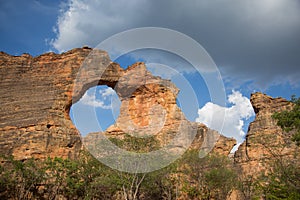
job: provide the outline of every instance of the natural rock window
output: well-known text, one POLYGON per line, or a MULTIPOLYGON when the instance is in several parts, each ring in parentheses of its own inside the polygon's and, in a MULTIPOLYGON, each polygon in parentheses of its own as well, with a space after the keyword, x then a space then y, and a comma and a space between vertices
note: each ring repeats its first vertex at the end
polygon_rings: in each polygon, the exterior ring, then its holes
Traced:
POLYGON ((111 88, 102 84, 101 86, 96 86, 91 88, 86 91, 79 101, 72 105, 70 111, 70 116, 73 123, 83 136, 89 133, 94 132, 104 131, 110 126, 114 124, 119 115, 120 105, 121 103, 115 91, 111 88))

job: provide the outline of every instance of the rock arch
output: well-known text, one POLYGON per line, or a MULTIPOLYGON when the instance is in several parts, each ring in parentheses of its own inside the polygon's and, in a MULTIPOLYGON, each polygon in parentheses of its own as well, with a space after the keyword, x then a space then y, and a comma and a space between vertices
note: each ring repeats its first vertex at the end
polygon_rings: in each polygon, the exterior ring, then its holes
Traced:
MULTIPOLYGON (((31 157, 40 158, 52 157, 75 158, 82 146, 78 131, 70 119, 69 114, 71 105, 77 102, 89 87, 100 85, 105 85, 114 88, 122 103, 120 114, 116 124, 105 132, 113 136, 124 134, 124 127, 141 127, 141 131, 146 132, 150 131, 144 127, 157 117, 156 111, 150 112, 153 105, 158 104, 166 110, 166 119, 162 127, 158 127, 159 131, 157 138, 163 143, 171 138, 178 129, 178 125, 182 119, 188 126, 192 125, 198 130, 194 148, 200 148, 204 140, 209 133, 209 129, 202 125, 188 122, 176 103, 176 98, 179 91, 171 81, 152 76, 147 70, 144 63, 137 63, 124 70, 117 64, 112 62, 106 52, 99 50, 95 50, 85 47, 71 50, 63 54, 48 53, 35 57, 25 54, 18 56, 13 56, 0 52, 0 105, 0 154, 13 155, 16 159, 23 160, 31 157)), ((222 152, 229 153, 235 142, 231 139, 221 137, 216 147, 222 146, 222 152), (224 142, 230 143, 224 146, 224 142)), ((180 141, 182 142, 188 138, 188 131, 180 141)), ((154 124, 160 125, 160 123, 154 121, 154 124)))
POLYGON ((20 56, 12 56, 2 52, 0 54, 0 74, 1 78, 0 87, 0 102, 1 106, 0 111, 0 154, 4 155, 11 154, 17 159, 26 159, 32 157, 41 158, 57 156, 75 158, 81 146, 81 142, 77 130, 70 120, 68 112, 72 104, 78 100, 84 93, 89 88, 98 84, 102 84, 114 87, 122 71, 119 65, 111 62, 107 53, 103 51, 93 51, 89 48, 77 48, 61 54, 47 53, 37 57, 33 57, 28 54, 24 54, 20 56), (90 71, 82 71, 80 80, 85 80, 86 76, 90 77, 84 83, 76 81, 78 78, 78 73, 84 62, 90 62, 86 59, 91 52, 97 55, 98 61, 90 71), (104 73, 100 81, 98 75, 100 70, 105 69, 104 73), (78 90, 73 90, 75 85, 78 90))

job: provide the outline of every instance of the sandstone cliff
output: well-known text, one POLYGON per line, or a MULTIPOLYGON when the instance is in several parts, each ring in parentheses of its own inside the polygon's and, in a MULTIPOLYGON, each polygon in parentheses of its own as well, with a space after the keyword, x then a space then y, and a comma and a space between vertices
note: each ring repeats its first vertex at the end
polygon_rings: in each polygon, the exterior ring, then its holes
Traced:
MULTIPOLYGON (((177 105, 176 100, 179 90, 171 81, 162 79, 151 74, 146 68, 145 63, 136 63, 126 69, 114 88, 121 100, 120 114, 115 124, 108 128, 104 133, 108 137, 123 139, 125 134, 141 137, 150 136, 155 138, 161 147, 169 144, 169 148, 175 150, 189 148, 202 150, 206 153, 212 150, 221 154, 228 155, 230 151, 236 143, 235 139, 223 137, 216 131, 209 129, 205 125, 188 121, 177 105)), ((97 132, 87 136, 85 139, 90 146, 92 141, 97 146, 97 132)))
MULTIPOLYGON (((178 88, 171 82, 152 75, 146 68, 145 64, 140 62, 123 70, 118 64, 111 62, 107 53, 99 50, 93 51, 89 48, 78 48, 62 54, 47 53, 37 57, 33 57, 27 54, 19 56, 12 56, 0 51, 0 75, 1 79, 0 86, 0 155, 12 155, 19 160, 25 160, 32 157, 39 159, 50 157, 76 158, 79 152, 83 148, 80 134, 70 119, 69 114, 71 105, 79 100, 88 88, 97 85, 105 85, 114 88, 122 103, 119 116, 115 124, 108 128, 104 133, 107 137, 122 139, 127 134, 138 136, 148 135, 154 137, 159 143, 160 147, 167 145, 174 140, 171 146, 174 150, 183 149, 188 145, 190 149, 198 149, 201 156, 211 151, 227 156, 235 143, 235 140, 227 138, 201 124, 188 121, 176 103, 178 88), (192 143, 188 142, 191 137, 195 137, 192 143)), ((273 113, 291 109, 293 104, 282 98, 273 98, 261 93, 251 94, 251 102, 256 114, 255 120, 251 123, 245 141, 234 154, 234 162, 241 170, 240 174, 242 178, 249 176, 255 177, 271 167, 265 164, 277 155, 291 158, 295 153, 299 153, 299 148, 290 140, 291 134, 283 131, 272 117, 273 113)), ((98 139, 100 133, 91 133, 85 139, 88 145, 98 139)), ((239 191, 233 191, 230 197, 234 199, 244 199, 239 191)))
POLYGON ((272 116, 275 112, 280 112, 284 110, 290 110, 294 104, 282 98, 273 98, 264 94, 260 93, 253 93, 250 100, 256 114, 255 120, 250 124, 246 139, 235 153, 234 159, 238 166, 240 166, 245 177, 247 175, 256 177, 264 170, 268 168, 267 164, 269 160, 275 159, 276 156, 291 156, 296 152, 294 151, 299 151, 298 147, 291 140, 291 133, 287 133, 282 130, 277 124, 276 120, 273 119, 272 116))
MULTIPOLYGON (((0 87, 0 146, 1 144, 0 154, 9 155, 13 155, 17 159, 26 159, 32 157, 41 158, 58 156, 61 157, 74 157, 81 147, 80 137, 77 130, 69 118, 69 112, 72 102, 72 92, 76 76, 79 69, 86 57, 92 50, 88 48, 76 49, 62 54, 47 53, 37 57, 33 57, 27 54, 19 56, 11 56, 2 52, 0 54, 0 74, 1 78, 0 87)), ((103 82, 111 84, 114 84, 118 75, 119 65, 112 65, 106 73, 106 79, 99 80, 97 76, 97 70, 89 71, 89 76, 92 81, 82 86, 82 91, 77 91, 79 99, 84 92, 86 88, 103 82)), ((106 52, 98 51, 101 61, 94 68, 107 66, 111 62, 106 52)))
POLYGON ((116 124, 108 129, 106 134, 112 137, 127 132, 133 128, 142 134, 150 132, 157 137, 162 144, 166 144, 174 136, 180 123, 184 122, 181 131, 184 137, 178 138, 179 142, 184 143, 185 136, 189 136, 190 127, 196 132, 196 139, 191 148, 202 147, 206 150, 210 150, 212 143, 217 142, 215 149, 220 153, 228 154, 235 142, 233 139, 228 139, 200 124, 188 122, 176 104, 176 96, 179 91, 171 82, 151 75, 143 63, 138 63, 124 70, 117 64, 111 62, 107 53, 99 50, 93 51, 89 48, 78 48, 62 54, 48 53, 35 57, 25 54, 18 56, 13 56, 0 52, 0 101, 1 105, 0 112, 0 155, 13 155, 16 159, 23 160, 32 157, 43 159, 49 156, 67 157, 74 158, 82 147, 79 134, 76 128, 72 123, 69 116, 69 111, 72 104, 79 100, 86 90, 95 85, 105 85, 114 88, 122 101, 121 114, 116 124), (164 113, 160 113, 160 107, 164 108, 164 113), (151 131, 147 128, 150 123, 151 131), (84 69, 85 64, 90 66, 84 69))

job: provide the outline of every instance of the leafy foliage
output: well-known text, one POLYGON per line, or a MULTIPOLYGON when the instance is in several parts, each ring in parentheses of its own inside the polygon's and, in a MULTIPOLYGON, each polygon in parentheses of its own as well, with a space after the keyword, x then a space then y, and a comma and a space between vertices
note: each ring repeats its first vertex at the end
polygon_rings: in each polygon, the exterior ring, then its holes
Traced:
POLYGON ((124 139, 112 138, 109 139, 109 140, 119 147, 125 149, 129 151, 135 151, 133 152, 143 153, 156 150, 159 148, 158 141, 153 137, 148 137, 142 138, 138 137, 134 137, 128 134, 124 134, 124 139))
POLYGON ((0 199, 56 199, 63 196, 68 199, 71 199, 83 197, 86 199, 110 199, 106 197, 111 195, 114 191, 108 190, 111 188, 105 183, 99 181, 99 177, 104 177, 108 175, 111 170, 107 167, 101 164, 89 155, 84 152, 79 160, 73 160, 58 158, 49 158, 44 161, 40 161, 31 159, 26 161, 15 160, 11 157, 8 158, 4 157, 3 164, 0 169, 1 174, 0 175, 0 199))
POLYGON ((207 199, 225 199, 229 192, 236 186, 237 182, 237 175, 231 163, 227 157, 215 154, 203 158, 199 158, 198 155, 199 155, 197 151, 187 151, 181 162, 188 164, 186 165, 182 165, 182 169, 185 175, 185 182, 184 189, 192 200, 194 198, 207 199))
POLYGON ((79 159, 73 160, 58 158, 51 158, 41 161, 31 159, 26 161, 15 160, 11 157, 3 159, 2 165, 0 165, 0 199, 58 199, 63 197, 69 199, 116 199, 120 195, 124 199, 132 200, 145 199, 176 199, 181 195, 186 194, 191 198, 206 198, 223 199, 234 186, 236 176, 230 166, 227 158, 219 156, 211 156, 204 159, 200 159, 196 151, 189 151, 179 160, 160 170, 145 174, 133 174, 116 171, 104 165, 85 152, 82 152, 79 159))
POLYGON ((268 175, 264 175, 260 178, 263 182, 260 188, 261 188, 266 199, 275 200, 281 199, 296 200, 300 199, 300 178, 299 180, 300 175, 299 156, 293 159, 279 158, 274 161, 270 163, 273 167, 271 171, 268 175))
POLYGON ((273 114, 273 118, 277 120, 277 124, 283 129, 288 132, 294 130, 295 130, 295 132, 292 138, 293 141, 296 142, 297 145, 300 145, 300 98, 297 98, 293 95, 290 101, 294 103, 294 105, 293 109, 289 111, 285 111, 273 114))

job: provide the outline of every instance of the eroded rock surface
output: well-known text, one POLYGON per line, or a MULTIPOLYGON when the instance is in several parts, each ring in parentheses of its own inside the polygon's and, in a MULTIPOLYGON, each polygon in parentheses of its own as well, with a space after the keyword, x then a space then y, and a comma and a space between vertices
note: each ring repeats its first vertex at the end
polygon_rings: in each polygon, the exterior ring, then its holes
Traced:
POLYGON ((32 157, 41 158, 58 156, 59 157, 74 157, 81 147, 80 137, 77 130, 72 123, 69 117, 69 110, 72 103, 72 94, 75 81, 76 82, 78 88, 75 92, 76 99, 77 101, 87 88, 102 83, 114 85, 122 69, 117 65, 113 64, 106 68, 111 62, 106 52, 100 51, 96 51, 98 58, 102 60, 96 64, 94 69, 89 71, 84 70, 79 74, 77 74, 85 59, 92 50, 88 48, 81 48, 72 50, 66 53, 61 54, 47 53, 37 57, 33 57, 27 54, 19 56, 11 56, 2 52, 0 54, 0 75, 1 79, 0 86, 0 146, 1 144, 0 154, 9 155, 13 155, 17 159, 26 159, 32 157), (107 69, 103 78, 99 81, 98 71, 103 68, 107 69), (81 76, 80 80, 84 80, 84 76, 89 76, 89 82, 79 81, 75 80, 77 76, 81 76))
MULTIPOLYGON (((48 157, 67 157, 74 158, 82 147, 78 131, 71 121, 69 115, 69 111, 72 104, 79 100, 86 90, 95 85, 105 85, 114 88, 122 101, 121 114, 115 125, 109 128, 106 132, 109 136, 121 135, 131 130, 138 130, 137 134, 146 133, 155 135, 163 145, 172 139, 177 131, 180 124, 184 122, 182 129, 184 133, 182 137, 176 138, 180 144, 189 136, 189 126, 196 130, 196 139, 192 146, 194 148, 199 148, 205 140, 209 145, 212 139, 218 138, 216 149, 227 154, 235 142, 231 139, 227 139, 208 129, 203 125, 188 122, 176 104, 176 98, 179 91, 172 82, 150 75, 143 63, 137 63, 124 71, 118 64, 111 62, 107 53, 99 50, 93 51, 89 48, 77 48, 62 54, 48 53, 35 57, 25 54, 18 56, 13 56, 0 52, 0 106, 0 154, 11 155, 21 160, 33 157, 42 159, 48 157), (206 137, 213 132, 214 137, 206 137)), ((210 148, 207 144, 206 148, 210 148)))
POLYGON ((297 147, 291 140, 291 134, 283 131, 277 124, 276 120, 273 119, 272 116, 275 112, 280 112, 284 110, 290 110, 294 104, 282 98, 273 98, 264 94, 260 93, 253 93, 250 100, 256 114, 255 120, 250 124, 248 132, 246 139, 236 152, 234 158, 236 163, 241 167, 243 172, 246 177, 247 175, 254 176, 258 176, 262 171, 266 169, 266 164, 268 160, 274 160, 276 156, 280 155, 283 156, 292 156, 295 151, 297 151, 297 147))
MULTIPOLYGON (((176 103, 176 100, 179 90, 171 81, 162 79, 160 77, 154 76, 147 70, 144 63, 136 63, 124 71, 123 76, 119 80, 114 89, 115 89, 121 100, 120 114, 115 124, 108 128, 103 134, 109 137, 113 137, 119 139, 123 139, 125 135, 130 134, 131 136, 142 137, 148 136, 153 137, 158 141, 160 147, 164 147, 168 145, 168 149, 176 152, 181 150, 190 148, 194 149, 203 150, 204 154, 213 151, 221 154, 228 155, 230 151, 236 143, 234 139, 227 138, 201 124, 188 121, 176 103)), ((89 149, 93 149, 101 139, 100 133, 91 133, 85 139, 85 143, 89 149)), ((103 153, 94 152, 94 155, 101 157, 103 153)))

